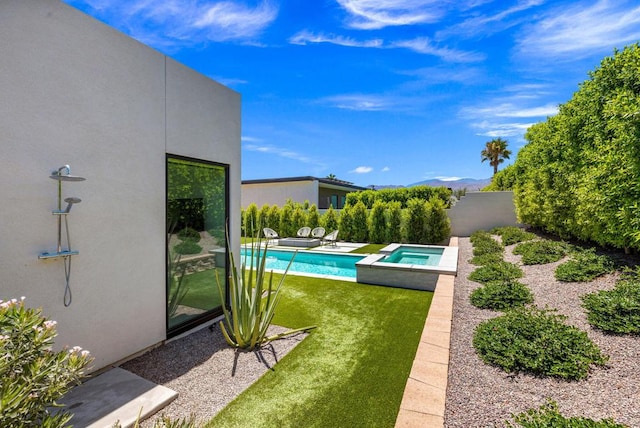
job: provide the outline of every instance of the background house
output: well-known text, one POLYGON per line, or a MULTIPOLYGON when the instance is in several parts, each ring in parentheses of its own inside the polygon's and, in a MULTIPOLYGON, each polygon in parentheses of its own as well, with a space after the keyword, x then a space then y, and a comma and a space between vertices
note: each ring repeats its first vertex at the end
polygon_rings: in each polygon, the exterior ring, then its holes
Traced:
MULTIPOLYGON (((168 315, 167 252, 169 229, 167 211, 204 214, 199 232, 218 253, 228 254, 223 235, 216 240, 209 235, 219 233, 228 217, 234 252, 239 254, 240 184, 240 100, 239 94, 57 0, 7 0, 0 2, 0 141, 2 152, 0 193, 3 203, 0 209, 0 299, 26 297, 27 306, 42 307, 44 315, 59 322, 57 344, 83 347, 92 353, 96 370, 155 345, 171 335, 213 317, 218 309, 211 302, 188 313, 172 318, 168 315), (62 168, 61 174, 69 174, 63 165, 70 165, 71 174, 87 178, 82 182, 61 182, 62 198, 73 197, 81 198, 67 216, 73 248, 80 253, 72 258, 69 283, 72 294, 71 305, 64 305, 65 287, 64 257, 41 257, 44 252, 57 253, 59 215, 52 215, 58 208, 58 182, 48 177, 62 168), (207 177, 216 179, 215 187, 201 184, 207 177), (184 185, 178 191, 172 181, 184 185)), ((205 259, 208 247, 201 243, 205 259)))
POLYGON ((346 181, 308 176, 250 180, 243 180, 241 188, 241 204, 244 209, 253 202, 260 207, 265 204, 283 206, 288 199, 302 203, 307 200, 311 204, 315 204, 320 209, 328 209, 330 205, 335 209, 343 208, 346 196, 348 192, 367 190, 368 188, 354 185, 346 181))

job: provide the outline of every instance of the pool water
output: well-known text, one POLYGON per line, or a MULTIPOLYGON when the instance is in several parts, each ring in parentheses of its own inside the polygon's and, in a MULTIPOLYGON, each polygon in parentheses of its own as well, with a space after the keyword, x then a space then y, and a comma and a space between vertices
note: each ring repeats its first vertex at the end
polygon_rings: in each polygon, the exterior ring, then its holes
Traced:
POLYGON ((428 266, 438 266, 443 252, 443 248, 427 248, 405 247, 400 247, 380 261, 388 263, 408 264, 428 266))
MULTIPOLYGON (((305 251, 296 253, 294 261, 289 268, 290 273, 296 273, 322 275, 342 277, 356 278, 356 269, 355 264, 366 256, 361 255, 322 253, 305 251)), ((291 251, 277 250, 267 249, 266 270, 284 271, 295 253, 291 251)), ((243 248, 240 253, 243 259, 251 254, 251 251, 243 248)))

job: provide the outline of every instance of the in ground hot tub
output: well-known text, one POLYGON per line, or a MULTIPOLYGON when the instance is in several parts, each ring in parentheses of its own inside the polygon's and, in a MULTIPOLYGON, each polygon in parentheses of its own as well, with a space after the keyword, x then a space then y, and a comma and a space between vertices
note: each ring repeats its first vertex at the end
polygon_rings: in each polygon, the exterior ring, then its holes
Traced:
POLYGON ((457 271, 458 247, 409 244, 390 244, 377 254, 368 256, 356 264, 357 276, 357 282, 364 283, 422 290, 434 291, 439 275, 456 275, 457 271))

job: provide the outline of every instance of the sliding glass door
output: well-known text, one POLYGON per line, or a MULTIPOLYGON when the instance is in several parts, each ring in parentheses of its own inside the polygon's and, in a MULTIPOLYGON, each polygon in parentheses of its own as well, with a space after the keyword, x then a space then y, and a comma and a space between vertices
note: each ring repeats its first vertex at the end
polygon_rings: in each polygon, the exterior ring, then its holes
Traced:
POLYGON ((225 224, 228 217, 229 196, 228 191, 228 165, 219 164, 167 154, 167 202, 166 207, 167 229, 167 337, 173 336, 221 314, 221 299, 218 287, 226 287, 226 269, 228 253, 225 224))

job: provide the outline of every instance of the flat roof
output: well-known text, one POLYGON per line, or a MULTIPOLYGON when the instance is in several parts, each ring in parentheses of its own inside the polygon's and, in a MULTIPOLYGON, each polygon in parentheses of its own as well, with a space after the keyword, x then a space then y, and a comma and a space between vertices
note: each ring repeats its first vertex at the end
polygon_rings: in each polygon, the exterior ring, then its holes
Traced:
POLYGON ((321 178, 310 176, 300 176, 298 177, 275 178, 265 179, 243 180, 242 179, 241 184, 257 184, 280 183, 288 182, 307 181, 317 181, 328 186, 325 187, 336 187, 348 189, 356 191, 367 190, 370 188, 358 186, 346 181, 326 178, 321 178))

